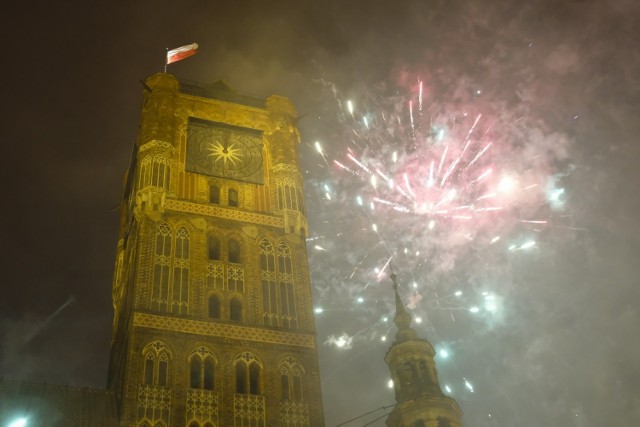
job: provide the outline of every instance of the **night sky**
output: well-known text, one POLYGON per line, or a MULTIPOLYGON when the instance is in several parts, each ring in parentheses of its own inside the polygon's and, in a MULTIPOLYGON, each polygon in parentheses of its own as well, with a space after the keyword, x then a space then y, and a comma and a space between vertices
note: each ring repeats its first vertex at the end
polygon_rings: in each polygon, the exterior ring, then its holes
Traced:
MULTIPOLYGON (((105 387, 112 322, 111 289, 122 180, 137 133, 142 90, 140 80, 163 70, 165 49, 198 42, 199 54, 168 67, 177 78, 207 83, 223 79, 237 89, 262 96, 277 94, 289 97, 298 108, 309 222, 309 251, 316 306, 325 310, 316 317, 326 421, 329 426, 394 402, 384 355, 393 338, 391 287, 385 272, 380 280, 375 273, 391 256, 405 300, 411 305, 415 329, 440 351, 437 360, 441 383, 461 405, 466 426, 640 426, 640 278, 640 142, 640 25, 640 3, 632 0, 592 1, 332 1, 198 2, 25 2, 3 7, 2 124, 3 181, 2 296, 0 300, 0 376, 40 382, 105 387), (492 139, 496 168, 540 183, 532 193, 517 193, 522 202, 491 217, 484 213, 462 227, 452 220, 438 220, 432 235, 424 231, 430 217, 357 206, 355 197, 372 193, 365 172, 347 158, 348 148, 358 157, 389 166, 389 150, 432 141, 440 128, 453 140, 465 134, 479 114, 478 132, 492 139), (416 107, 418 81, 424 81, 424 109, 411 131, 408 101, 416 107), (513 250, 512 243, 525 237, 535 239, 535 246, 513 250), (502 234, 498 244, 485 243, 496 231, 502 234), (336 167, 334 159, 348 165, 356 174, 336 167), (545 224, 524 223, 519 219, 544 219, 545 224), (488 296, 497 302, 487 309, 488 296)), ((360 425, 386 413, 382 410, 351 425, 360 425)))

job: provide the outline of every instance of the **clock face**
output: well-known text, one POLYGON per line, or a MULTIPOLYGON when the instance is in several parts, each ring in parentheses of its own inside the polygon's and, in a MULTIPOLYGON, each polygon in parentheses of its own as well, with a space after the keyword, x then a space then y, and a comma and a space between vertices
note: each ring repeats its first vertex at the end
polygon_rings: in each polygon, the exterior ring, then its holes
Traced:
POLYGON ((195 173, 259 184, 263 184, 264 180, 263 167, 263 147, 261 131, 193 118, 189 118, 186 155, 186 171, 195 173))

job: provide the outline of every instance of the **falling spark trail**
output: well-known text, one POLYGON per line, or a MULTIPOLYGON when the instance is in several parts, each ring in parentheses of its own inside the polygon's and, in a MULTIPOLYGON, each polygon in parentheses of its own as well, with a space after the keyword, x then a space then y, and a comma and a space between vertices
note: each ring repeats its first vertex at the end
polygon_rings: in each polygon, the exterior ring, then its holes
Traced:
POLYGON ((354 155, 348 154, 349 159, 351 160, 359 166, 366 172, 370 174, 372 173, 370 169, 365 165, 353 156, 354 155))
POLYGON ((449 145, 446 145, 445 149, 444 149, 439 165, 436 174, 437 177, 440 173, 445 159, 448 151, 449 145))
POLYGON ((492 144, 491 142, 486 145, 476 156, 467 166, 467 168, 468 168, 474 164, 488 149, 491 145, 492 144))
POLYGON ((62 304, 59 308, 44 321, 33 330, 31 334, 30 334, 24 339, 23 344, 26 344, 38 334, 42 330, 58 315, 67 307, 76 301, 74 297, 70 296, 65 303, 62 304))

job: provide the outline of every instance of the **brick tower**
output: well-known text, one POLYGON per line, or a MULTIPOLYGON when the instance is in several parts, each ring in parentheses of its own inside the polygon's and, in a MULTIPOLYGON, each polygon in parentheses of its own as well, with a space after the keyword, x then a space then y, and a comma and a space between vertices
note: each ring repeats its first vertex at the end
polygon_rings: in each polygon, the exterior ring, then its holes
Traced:
POLYGON ((108 386, 116 393, 121 426, 149 427, 278 426, 323 426, 323 416, 310 283, 305 242, 307 223, 304 208, 303 183, 298 164, 299 133, 295 126, 296 111, 288 99, 277 96, 261 99, 237 92, 221 81, 210 86, 181 82, 169 74, 156 74, 145 80, 139 134, 125 180, 113 286, 114 322, 108 386))

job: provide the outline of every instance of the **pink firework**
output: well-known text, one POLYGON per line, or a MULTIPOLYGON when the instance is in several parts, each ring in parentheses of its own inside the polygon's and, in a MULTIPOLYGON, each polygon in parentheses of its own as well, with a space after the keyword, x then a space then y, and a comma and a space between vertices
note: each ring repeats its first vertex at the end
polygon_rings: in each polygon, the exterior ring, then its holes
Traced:
POLYGON ((406 99, 386 111, 360 113, 351 106, 348 117, 350 146, 332 161, 336 169, 351 178, 340 179, 339 190, 344 197, 355 197, 372 226, 373 231, 385 242, 388 252, 384 265, 393 257, 405 251, 432 260, 436 252, 442 268, 449 270, 465 246, 492 245, 500 241, 500 236, 517 229, 527 234, 526 242, 504 243, 507 249, 532 248, 532 234, 547 223, 545 190, 552 161, 544 145, 535 147, 522 140, 527 121, 501 111, 496 118, 490 105, 473 105, 474 114, 462 110, 444 114, 442 110, 453 111, 451 107, 423 99, 423 85, 420 81, 416 100, 406 99))

